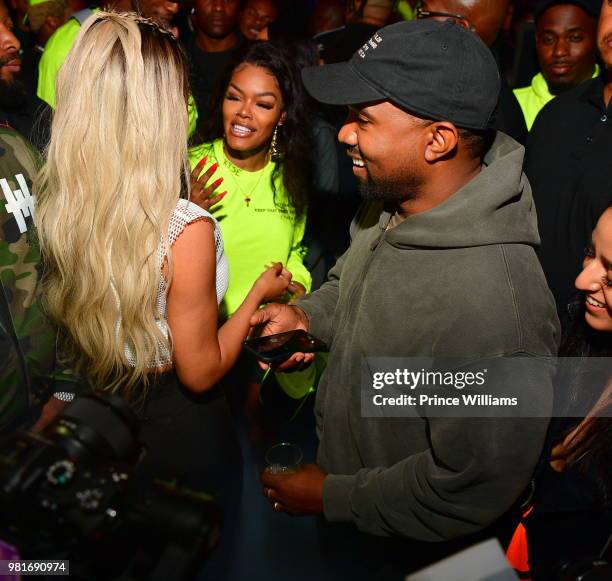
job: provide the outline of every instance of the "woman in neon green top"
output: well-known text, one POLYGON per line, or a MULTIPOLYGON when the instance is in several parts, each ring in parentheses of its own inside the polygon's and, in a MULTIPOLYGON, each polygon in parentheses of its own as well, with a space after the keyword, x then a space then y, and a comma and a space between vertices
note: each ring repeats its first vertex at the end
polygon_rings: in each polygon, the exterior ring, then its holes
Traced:
POLYGON ((309 162, 310 146, 308 115, 302 86, 297 72, 283 49, 272 43, 265 42, 251 45, 229 73, 225 91, 215 101, 211 114, 205 118, 201 132, 204 144, 191 148, 189 157, 192 168, 192 199, 210 210, 220 223, 230 270, 229 285, 222 308, 223 315, 230 316, 236 310, 261 272, 263 266, 271 262, 282 262, 293 275, 292 291, 298 296, 309 290, 312 278, 303 263, 306 248, 302 245, 311 167, 309 162), (222 182, 225 193, 215 195, 222 182), (214 176, 215 181, 207 187, 207 181, 214 176), (201 171, 208 164, 212 164, 206 172, 201 171))

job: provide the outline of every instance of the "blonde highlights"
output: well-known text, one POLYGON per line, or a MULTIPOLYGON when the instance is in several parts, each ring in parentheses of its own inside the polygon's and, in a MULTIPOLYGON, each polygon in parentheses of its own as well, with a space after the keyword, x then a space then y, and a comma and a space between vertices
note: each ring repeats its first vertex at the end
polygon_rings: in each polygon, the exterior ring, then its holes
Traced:
POLYGON ((46 163, 35 182, 36 222, 46 268, 45 289, 47 311, 65 329, 70 358, 98 389, 120 390, 124 395, 144 395, 133 391, 137 384, 147 385, 147 371, 169 346, 169 340, 157 325, 157 300, 163 255, 171 259, 167 241, 168 222, 182 191, 187 194, 187 83, 184 57, 174 37, 156 25, 133 14, 98 12, 85 23, 57 78, 57 102, 46 163))

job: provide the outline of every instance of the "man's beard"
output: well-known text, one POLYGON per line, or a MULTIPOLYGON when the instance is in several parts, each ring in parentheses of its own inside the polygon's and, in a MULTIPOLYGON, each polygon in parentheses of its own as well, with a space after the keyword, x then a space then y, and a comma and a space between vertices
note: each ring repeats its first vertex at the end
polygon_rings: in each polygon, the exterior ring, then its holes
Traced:
POLYGON ((373 180, 366 163, 365 169, 367 174, 367 180, 359 182, 359 190, 362 197, 366 200, 379 200, 389 204, 398 206, 403 202, 416 198, 421 188, 423 182, 422 178, 414 173, 406 172, 406 175, 398 176, 387 175, 384 180, 373 180))
POLYGON ((16 111, 22 108, 27 102, 28 97, 26 87, 20 80, 16 79, 10 82, 0 78, 0 107, 6 111, 16 111))

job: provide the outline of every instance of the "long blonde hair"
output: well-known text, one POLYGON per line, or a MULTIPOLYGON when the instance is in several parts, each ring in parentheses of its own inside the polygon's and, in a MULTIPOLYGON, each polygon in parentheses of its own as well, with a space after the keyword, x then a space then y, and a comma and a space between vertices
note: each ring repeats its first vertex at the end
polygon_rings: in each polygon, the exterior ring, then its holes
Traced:
POLYGON ((37 228, 46 268, 45 296, 47 311, 66 331, 68 354, 76 368, 87 376, 96 388, 107 389, 132 395, 137 384, 147 385, 147 370, 165 349, 170 349, 169 340, 156 325, 157 309, 156 302, 163 256, 172 257, 166 240, 169 220, 181 193, 187 192, 187 82, 184 56, 173 36, 150 21, 133 14, 99 12, 85 23, 57 78, 57 100, 46 164, 35 182, 37 228), (126 344, 134 356, 131 363, 126 356, 126 344))

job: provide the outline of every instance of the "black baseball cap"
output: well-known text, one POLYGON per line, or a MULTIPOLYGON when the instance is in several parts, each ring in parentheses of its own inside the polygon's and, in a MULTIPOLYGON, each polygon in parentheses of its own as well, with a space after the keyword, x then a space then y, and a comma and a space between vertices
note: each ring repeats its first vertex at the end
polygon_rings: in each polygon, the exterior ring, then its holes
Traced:
POLYGON ((567 4, 575 5, 583 9, 588 14, 594 18, 598 19, 600 14, 602 4, 602 0, 541 0, 536 6, 534 10, 534 17, 536 21, 541 16, 544 11, 553 6, 567 4))
POLYGON ((418 115, 429 119, 450 121, 459 127, 471 129, 488 129, 497 104, 500 88, 499 72, 491 52, 478 36, 458 24, 424 19, 398 23, 382 28, 346 62, 306 68, 302 71, 302 78, 309 93, 320 102, 332 105, 350 105, 381 100, 388 100, 418 115))

